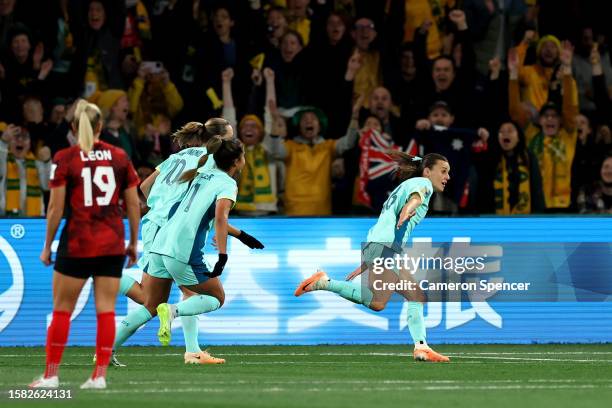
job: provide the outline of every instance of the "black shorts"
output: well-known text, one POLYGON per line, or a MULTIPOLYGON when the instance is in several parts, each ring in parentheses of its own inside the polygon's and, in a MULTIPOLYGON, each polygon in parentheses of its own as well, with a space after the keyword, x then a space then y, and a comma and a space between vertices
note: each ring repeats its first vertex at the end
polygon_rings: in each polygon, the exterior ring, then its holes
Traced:
POLYGON ((86 279, 93 276, 121 277, 125 261, 125 255, 120 255, 116 256, 105 256, 86 258, 64 257, 57 257, 54 268, 58 272, 68 276, 82 279, 86 279))

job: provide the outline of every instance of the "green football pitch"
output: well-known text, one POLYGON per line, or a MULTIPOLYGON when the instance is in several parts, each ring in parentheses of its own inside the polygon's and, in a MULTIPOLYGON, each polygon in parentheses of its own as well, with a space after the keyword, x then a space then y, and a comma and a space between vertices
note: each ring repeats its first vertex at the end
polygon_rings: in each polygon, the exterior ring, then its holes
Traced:
POLYGON ((302 407, 306 408, 329 407, 510 407, 515 408, 538 407, 612 407, 612 344, 602 345, 450 345, 435 347, 438 351, 448 354, 453 360, 446 364, 417 363, 411 360, 411 350, 406 346, 371 345, 359 346, 299 346, 215 347, 210 350, 212 354, 227 359, 227 364, 218 366, 185 366, 182 357, 183 348, 127 347, 121 350, 120 360, 128 366, 124 368, 109 368, 107 390, 82 391, 78 387, 90 373, 92 348, 71 347, 66 350, 60 374, 62 388, 72 390, 72 400, 9 400, 9 390, 24 389, 31 380, 43 372, 44 348, 0 348, 0 406, 95 407, 250 407, 272 408, 302 407))

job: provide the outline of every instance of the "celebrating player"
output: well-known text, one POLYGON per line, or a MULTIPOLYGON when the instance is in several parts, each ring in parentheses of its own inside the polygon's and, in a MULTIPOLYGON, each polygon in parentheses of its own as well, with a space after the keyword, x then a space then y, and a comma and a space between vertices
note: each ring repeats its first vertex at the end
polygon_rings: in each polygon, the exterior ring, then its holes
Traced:
MULTIPOLYGON (((319 271, 299 284, 295 292, 295 296, 300 296, 305 293, 317 290, 324 290, 336 293, 342 297, 355 303, 361 304, 375 311, 380 311, 384 309, 392 293, 388 291, 372 293, 372 288, 352 280, 357 276, 371 268, 375 259, 392 257, 398 251, 398 247, 406 243, 412 231, 426 215, 430 199, 433 191, 442 192, 448 182, 450 167, 445 156, 433 153, 421 158, 393 151, 388 153, 398 164, 397 174, 403 181, 390 195, 384 204, 377 222, 368 232, 367 243, 362 252, 363 264, 347 276, 347 281, 331 280, 324 271, 319 271)), ((408 317, 409 329, 415 345, 413 356, 416 361, 448 362, 449 358, 432 350, 426 343, 426 332, 423 311, 423 303, 414 299, 423 300, 422 293, 403 292, 402 295, 408 299, 408 317)), ((399 278, 400 270, 384 271, 397 274, 395 279, 399 278)))
POLYGON ((129 258, 128 266, 135 264, 140 210, 136 188, 139 179, 127 155, 123 150, 98 140, 102 125, 101 113, 97 106, 81 100, 76 108, 72 129, 78 137, 78 145, 59 151, 53 160, 50 183, 51 195, 48 208, 46 238, 40 259, 47 266, 51 264, 51 246, 66 206, 66 223, 61 234, 53 276, 53 317, 48 330, 46 348, 46 367, 44 375, 29 385, 33 388, 57 388, 59 384, 58 372, 70 327, 70 318, 80 293, 87 279, 93 275, 93 281, 97 316, 96 361, 93 374, 80 388, 106 388, 105 378, 115 334, 115 302, 126 254, 129 258), (130 240, 126 249, 124 238, 123 212, 120 202, 121 197, 125 200, 130 230, 130 240))
MULTIPOLYGON (((140 304, 144 304, 144 298, 143 286, 147 280, 148 261, 150 248, 158 231, 166 222, 172 206, 181 200, 190 184, 177 182, 184 170, 197 168, 199 162, 207 153, 205 144, 214 134, 227 139, 233 138, 233 129, 225 119, 219 118, 211 118, 204 124, 197 122, 189 122, 174 134, 174 140, 183 150, 172 155, 157 167, 155 172, 142 182, 140 187, 147 200, 147 204, 150 209, 143 218, 141 231, 143 244, 143 254, 138 263, 143 272, 143 285, 138 284, 133 278, 127 275, 122 277, 119 292, 140 304)), ((223 364, 225 360, 214 357, 199 348, 197 316, 185 316, 181 318, 186 348, 184 358, 185 364, 223 364)), ((123 366, 113 353, 111 364, 118 366, 123 366)), ((206 160, 205 168, 210 168, 214 166, 214 159, 206 160)), ((181 288, 187 297, 191 295, 187 289, 181 288)), ((245 238, 249 235, 243 232, 240 238, 245 238)))
MULTIPOLYGON (((237 237, 241 232, 228 225, 228 214, 236 199, 237 187, 234 178, 244 166, 244 153, 242 143, 236 139, 224 140, 214 136, 206 143, 207 152, 197 169, 188 170, 181 176, 180 181, 191 183, 187 193, 167 222, 159 230, 150 250, 147 283, 143 286, 146 300, 144 306, 128 315, 119 330, 115 347, 119 346, 141 326, 159 312, 160 320, 160 330, 158 334, 163 345, 170 343, 170 325, 173 318, 179 316, 193 316, 218 309, 222 305, 224 298, 223 289, 218 277, 222 272, 227 260, 226 246, 228 233, 237 237), (208 268, 203 261, 203 248, 214 222, 219 258, 212 272, 208 268), (173 279, 181 287, 196 293, 176 305, 166 304, 173 279), (217 166, 208 169, 206 163, 212 154, 217 166)), ((256 247, 264 247, 257 240, 256 247)))

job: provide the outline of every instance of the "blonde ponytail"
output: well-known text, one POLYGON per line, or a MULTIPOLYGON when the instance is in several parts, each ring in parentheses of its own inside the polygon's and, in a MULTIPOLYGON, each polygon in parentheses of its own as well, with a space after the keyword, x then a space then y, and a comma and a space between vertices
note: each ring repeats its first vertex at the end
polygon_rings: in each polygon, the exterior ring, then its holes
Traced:
POLYGON ((77 105, 73 122, 73 126, 77 129, 78 142, 80 147, 84 152, 88 153, 92 150, 95 140, 94 130, 101 122, 101 113, 98 107, 94 104, 92 104, 84 100, 80 100, 77 105))
POLYGON ((206 144, 207 153, 199 159, 197 167, 183 172, 179 180, 181 183, 186 182, 191 182, 196 177, 198 169, 205 165, 208 159, 209 155, 213 155, 215 153, 220 149, 223 144, 223 140, 218 136, 214 136, 210 138, 206 144))

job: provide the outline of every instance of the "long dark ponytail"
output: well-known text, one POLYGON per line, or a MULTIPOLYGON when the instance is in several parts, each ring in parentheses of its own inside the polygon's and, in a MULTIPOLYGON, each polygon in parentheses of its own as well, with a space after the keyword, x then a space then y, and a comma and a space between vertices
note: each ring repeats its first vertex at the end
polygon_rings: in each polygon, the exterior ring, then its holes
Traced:
POLYGON ((430 153, 421 158, 421 157, 411 155, 395 150, 390 150, 386 152, 396 163, 397 167, 395 173, 396 177, 401 181, 404 181, 410 178, 422 176, 425 168, 432 169, 435 164, 439 161, 449 162, 445 156, 435 153, 430 153))
POLYGON ((183 172, 179 180, 181 182, 191 182, 196 176, 199 168, 205 165, 208 159, 209 155, 216 153, 221 147, 224 141, 218 136, 214 136, 210 138, 206 144, 207 153, 200 157, 197 167, 183 172))

